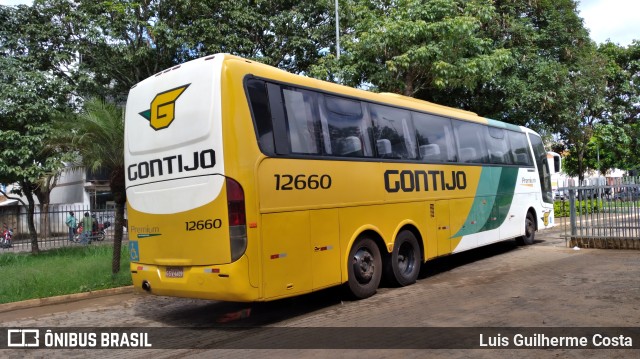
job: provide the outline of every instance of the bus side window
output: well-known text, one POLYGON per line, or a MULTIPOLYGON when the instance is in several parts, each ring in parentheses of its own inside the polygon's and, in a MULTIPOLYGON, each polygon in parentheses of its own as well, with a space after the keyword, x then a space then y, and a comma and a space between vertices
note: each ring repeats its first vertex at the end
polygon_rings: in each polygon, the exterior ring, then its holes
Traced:
POLYGON ((489 157, 485 145, 486 130, 483 125, 464 121, 453 120, 453 124, 458 144, 465 147, 460 147, 460 162, 469 163, 489 163, 489 157))
POLYGON ((378 151, 378 157, 385 158, 408 159, 413 159, 417 158, 417 150, 416 139, 409 111, 380 105, 370 104, 368 107, 371 114, 373 125, 373 133, 378 151))
POLYGON ((420 160, 424 162, 457 162, 457 153, 450 119, 433 115, 414 112, 412 113, 413 123, 415 128, 417 141, 419 149, 420 160))
POLYGON ((512 131, 506 131, 508 135, 510 146, 510 151, 512 154, 514 161, 515 165, 529 166, 533 166, 528 144, 525 133, 521 133, 512 131))
POLYGON ((314 115, 315 101, 314 102, 315 93, 303 90, 285 88, 283 91, 287 122, 287 131, 292 153, 303 154, 319 154, 319 148, 317 135, 319 131, 316 130, 317 122, 314 115))
POLYGON ((271 114, 265 82, 261 80, 251 79, 247 81, 247 91, 249 99, 251 113, 255 123, 259 146, 264 154, 274 154, 275 150, 273 128, 271 118, 271 114))
POLYGON ((328 155, 352 157, 371 157, 373 153, 367 131, 368 125, 364 115, 362 102, 340 97, 328 95, 319 95, 321 129, 323 134, 325 153, 328 155))
POLYGON ((486 127, 488 131, 487 141, 486 141, 489 153, 491 163, 496 164, 513 164, 513 163, 508 141, 505 134, 506 131, 504 129, 492 127, 486 127))

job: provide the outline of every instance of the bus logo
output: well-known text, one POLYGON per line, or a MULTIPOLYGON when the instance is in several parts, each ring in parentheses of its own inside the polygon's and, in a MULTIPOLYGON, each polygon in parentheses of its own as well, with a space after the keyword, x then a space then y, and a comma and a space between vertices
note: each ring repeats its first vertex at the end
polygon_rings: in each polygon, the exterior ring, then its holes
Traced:
POLYGON ((160 130, 169 127, 169 126, 175 118, 175 102, 190 84, 189 84, 166 91, 157 94, 151 102, 149 109, 139 113, 139 114, 150 122, 150 126, 155 130, 160 130))

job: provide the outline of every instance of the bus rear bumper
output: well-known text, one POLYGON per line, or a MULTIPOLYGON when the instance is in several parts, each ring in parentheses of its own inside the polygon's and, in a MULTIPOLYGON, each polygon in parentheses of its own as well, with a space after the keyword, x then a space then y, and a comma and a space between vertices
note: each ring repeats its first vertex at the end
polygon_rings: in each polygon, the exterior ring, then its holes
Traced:
POLYGON ((248 259, 245 255, 231 264, 182 267, 173 267, 150 264, 144 264, 132 262, 130 266, 134 288, 138 291, 142 291, 156 295, 165 296, 183 297, 227 301, 250 302, 260 300, 258 288, 251 286, 248 272, 249 268, 248 259))

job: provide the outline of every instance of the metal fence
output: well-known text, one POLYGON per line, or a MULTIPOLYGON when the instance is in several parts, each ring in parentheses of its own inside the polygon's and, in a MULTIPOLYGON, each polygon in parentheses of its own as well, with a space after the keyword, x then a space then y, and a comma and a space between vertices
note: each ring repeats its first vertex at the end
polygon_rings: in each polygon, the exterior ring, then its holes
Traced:
MULTIPOLYGON (((76 206, 52 205, 45 211, 37 206, 33 218, 34 226, 37 234, 39 250, 44 250, 68 246, 84 245, 82 231, 77 229, 81 224, 84 214, 88 213, 92 223, 91 233, 85 238, 93 243, 113 242, 114 234, 115 212, 114 208, 91 208, 87 206, 76 206), (75 231, 71 235, 66 222, 69 212, 73 212, 76 219, 77 226, 75 231)), ((12 233, 12 238, 9 244, 0 241, 0 253, 9 251, 16 252, 31 252, 31 237, 29 227, 27 206, 8 206, 0 208, 0 224, 4 227, 5 223, 12 233)), ((126 228, 126 212, 123 241, 128 239, 126 228)), ((0 237, 3 233, 4 229, 0 229, 0 237)))
POLYGON ((623 178, 621 179, 608 179, 607 185, 595 185, 566 187, 558 189, 557 197, 561 200, 560 205, 556 204, 556 217, 567 216, 568 220, 564 222, 564 233, 570 247, 577 246, 587 248, 640 249, 640 185, 637 178, 623 178))

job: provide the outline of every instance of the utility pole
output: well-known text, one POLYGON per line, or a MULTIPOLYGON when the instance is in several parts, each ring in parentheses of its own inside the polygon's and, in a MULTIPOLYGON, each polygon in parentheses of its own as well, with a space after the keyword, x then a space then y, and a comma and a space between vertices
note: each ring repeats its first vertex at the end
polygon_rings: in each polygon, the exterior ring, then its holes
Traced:
POLYGON ((598 176, 598 177, 602 176, 602 173, 600 171, 600 160, 599 147, 596 143, 597 155, 597 164, 598 170, 597 168, 598 176))
POLYGON ((340 57, 340 51, 339 32, 339 11, 338 0, 335 0, 335 9, 336 29, 336 58, 339 59, 340 57))

